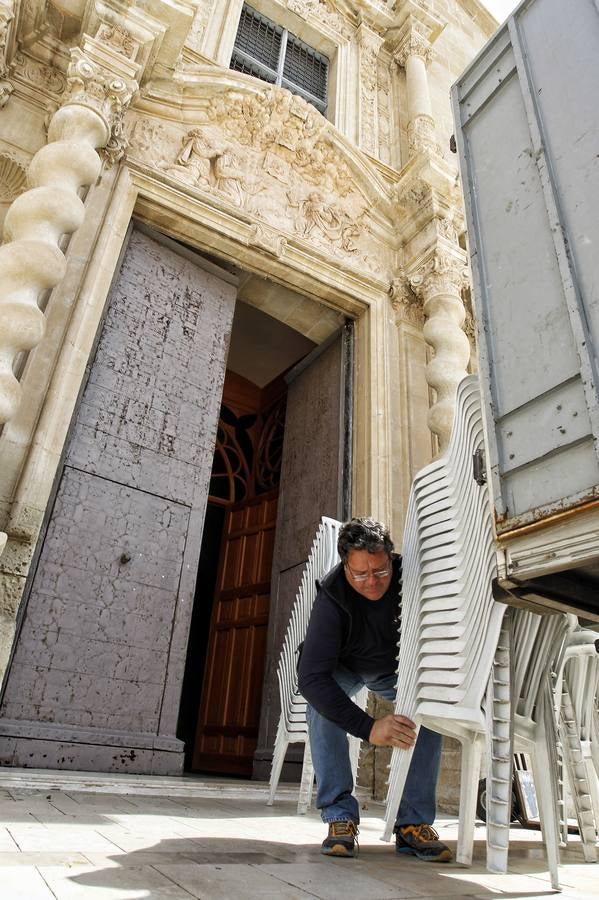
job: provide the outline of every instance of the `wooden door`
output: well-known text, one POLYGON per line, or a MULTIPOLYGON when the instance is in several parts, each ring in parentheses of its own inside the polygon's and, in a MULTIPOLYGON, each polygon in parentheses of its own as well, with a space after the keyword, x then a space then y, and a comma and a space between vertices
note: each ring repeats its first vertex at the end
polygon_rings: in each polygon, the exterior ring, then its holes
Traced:
POLYGON ((250 775, 257 741, 263 680, 270 596, 270 582, 276 523, 277 491, 233 505, 226 514, 211 625, 208 652, 192 767, 194 771, 214 771, 250 775))

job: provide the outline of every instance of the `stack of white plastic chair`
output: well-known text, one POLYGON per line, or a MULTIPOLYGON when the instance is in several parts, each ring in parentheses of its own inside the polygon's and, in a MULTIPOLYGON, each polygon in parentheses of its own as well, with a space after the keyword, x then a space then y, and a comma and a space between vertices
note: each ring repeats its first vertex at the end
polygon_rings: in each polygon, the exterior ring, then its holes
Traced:
MULTIPOLYGON (((597 709, 597 698, 599 687, 599 634, 578 627, 569 637, 564 656, 564 665, 557 693, 561 702, 560 708, 559 727, 564 757, 565 768, 578 824, 585 860, 591 862, 597 860, 596 842, 599 837, 599 725, 597 709)), ((568 833, 566 816, 564 816, 563 840, 567 840, 568 833)))
MULTIPOLYGON (((310 806, 314 780, 306 717, 306 702, 298 691, 297 670, 297 655, 298 647, 304 639, 317 590, 316 585, 339 561, 337 541, 341 523, 331 518, 322 517, 302 577, 285 636, 277 673, 278 677, 281 710, 273 755, 268 805, 273 804, 288 744, 301 742, 305 745, 297 812, 303 815, 310 806)), ((358 739, 350 737, 350 753, 354 778, 357 771, 360 743, 358 739)), ((355 700, 364 708, 368 692, 363 689, 355 700)))
MULTIPOLYGON (((402 623, 397 686, 396 712, 410 717, 419 729, 421 724, 458 739, 462 745, 462 770, 460 804, 460 830, 456 860, 465 864, 471 863, 478 774, 488 728, 483 703, 501 631, 506 606, 493 600, 492 581, 495 570, 495 549, 489 500, 486 487, 475 482, 473 475, 473 455, 484 447, 478 381, 471 375, 458 386, 453 431, 445 454, 417 474, 412 487, 404 532, 402 623)), ((510 793, 511 762, 509 750, 509 664, 491 682, 491 714, 496 713, 496 756, 505 762, 504 780, 510 793), (508 714, 506 723, 504 707, 507 700, 508 714)), ((391 760, 384 841, 390 838, 409 767, 412 752, 394 749, 391 760)))

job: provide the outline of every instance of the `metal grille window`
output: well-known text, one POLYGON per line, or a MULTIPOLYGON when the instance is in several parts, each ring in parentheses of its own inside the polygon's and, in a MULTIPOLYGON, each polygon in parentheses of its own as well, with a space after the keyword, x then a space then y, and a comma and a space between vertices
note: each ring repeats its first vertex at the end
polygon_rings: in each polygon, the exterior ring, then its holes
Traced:
POLYGON ((231 69, 253 76, 272 84, 277 84, 302 97, 317 108, 322 114, 326 116, 329 60, 285 29, 263 16, 245 3, 242 11, 230 65, 231 69))

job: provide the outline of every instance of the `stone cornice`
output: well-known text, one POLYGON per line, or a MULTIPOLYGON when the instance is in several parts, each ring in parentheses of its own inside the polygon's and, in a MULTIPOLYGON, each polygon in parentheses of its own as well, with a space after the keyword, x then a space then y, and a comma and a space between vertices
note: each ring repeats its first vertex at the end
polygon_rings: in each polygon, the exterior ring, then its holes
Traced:
MULTIPOLYGON (((462 201, 455 171, 442 158, 435 156, 427 156, 422 154, 415 157, 404 167, 393 190, 393 198, 398 214, 398 231, 403 242, 407 243, 426 227, 438 219, 453 218, 462 216, 462 201)), ((461 228, 456 222, 456 231, 461 232, 461 228)))
POLYGON ((139 82, 151 77, 172 75, 192 24, 196 5, 192 0, 145 0, 142 7, 120 0, 87 0, 78 5, 73 2, 69 21, 71 30, 64 35, 58 27, 48 27, 45 10, 48 0, 44 0, 39 7, 28 7, 21 17, 19 37, 26 47, 28 55, 43 64, 57 66, 64 74, 69 64, 69 50, 79 42, 84 35, 92 35, 128 56, 137 67, 139 82))
POLYGON ((394 49, 405 39, 405 35, 411 30, 417 30, 432 46, 440 35, 446 24, 431 12, 427 5, 422 5, 414 0, 397 0, 395 11, 395 22, 388 32, 387 39, 394 49))
POLYGON ((394 4, 385 2, 385 0, 354 0, 354 5, 361 21, 367 24, 382 33, 394 25, 395 18, 394 10, 390 8, 394 4))
POLYGON ((203 196, 195 196, 175 185, 159 173, 147 171, 132 162, 129 168, 130 177, 140 193, 136 206, 136 215, 147 222, 160 221, 162 227, 176 239, 191 241, 199 248, 211 253, 224 253, 236 259, 238 263, 253 272, 276 278, 278 273, 286 284, 310 297, 333 304, 352 316, 358 316, 369 306, 385 298, 389 283, 387 279, 374 277, 365 271, 361 272, 347 266, 300 238, 287 240, 283 249, 276 241, 271 242, 265 257, 264 250, 269 237, 268 229, 258 229, 255 222, 235 215, 203 196), (318 282, 320 287, 316 295, 313 288, 318 282))
POLYGON ((458 5, 464 9, 467 13, 489 37, 497 30, 499 23, 495 18, 483 5, 479 0, 457 0, 458 5))

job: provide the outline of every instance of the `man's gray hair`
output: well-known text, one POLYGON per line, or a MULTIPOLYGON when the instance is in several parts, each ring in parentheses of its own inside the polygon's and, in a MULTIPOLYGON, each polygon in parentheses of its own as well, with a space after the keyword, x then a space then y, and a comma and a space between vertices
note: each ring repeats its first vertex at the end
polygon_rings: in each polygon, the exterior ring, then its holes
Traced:
POLYGON ((390 556, 394 549, 394 545, 390 537, 387 527, 383 524, 369 517, 360 517, 352 519, 341 527, 338 539, 338 552, 342 562, 346 563, 351 550, 366 550, 370 553, 384 551, 390 556))

